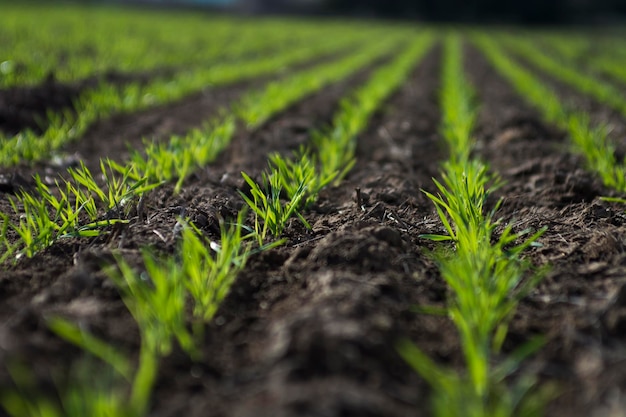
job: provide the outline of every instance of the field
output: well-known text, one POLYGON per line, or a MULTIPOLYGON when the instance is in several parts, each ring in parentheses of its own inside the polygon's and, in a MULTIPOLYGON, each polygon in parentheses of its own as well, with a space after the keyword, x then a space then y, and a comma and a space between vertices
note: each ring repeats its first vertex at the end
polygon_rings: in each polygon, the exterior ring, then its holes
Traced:
POLYGON ((626 417, 626 45, 623 29, 584 30, 458 29, 405 23, 236 17, 161 11, 11 6, 3 4, 0 22, 0 414, 17 417, 140 416, 267 417, 294 416, 513 416, 626 417))

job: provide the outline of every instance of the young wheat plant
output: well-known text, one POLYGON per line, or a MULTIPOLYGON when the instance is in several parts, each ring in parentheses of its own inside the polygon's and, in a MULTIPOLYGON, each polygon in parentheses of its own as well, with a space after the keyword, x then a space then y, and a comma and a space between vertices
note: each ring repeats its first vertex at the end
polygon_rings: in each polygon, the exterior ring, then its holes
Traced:
POLYGON ((457 35, 449 35, 445 42, 441 103, 443 115, 442 132, 450 149, 450 159, 443 164, 442 182, 435 180, 437 194, 424 191, 432 202, 447 234, 429 234, 421 236, 433 241, 453 241, 455 250, 438 253, 435 257, 442 277, 451 289, 447 312, 459 332, 467 374, 458 374, 435 363, 409 342, 401 342, 398 348, 408 363, 430 383, 433 389, 433 412, 435 416, 501 417, 528 416, 542 407, 543 399, 532 392, 533 378, 522 378, 510 389, 503 379, 516 370, 521 360, 540 346, 540 342, 536 340, 524 345, 497 365, 493 366, 506 335, 507 325, 520 298, 536 285, 541 275, 537 274, 524 281, 530 266, 519 258, 521 253, 536 242, 545 230, 540 230, 528 237, 524 237, 530 230, 514 233, 512 224, 502 227, 498 237, 495 232, 501 225, 495 216, 501 202, 497 203, 493 209, 485 213, 487 199, 500 182, 481 161, 471 158, 472 142, 470 136, 476 115, 471 103, 471 96, 463 76, 460 40, 457 35))

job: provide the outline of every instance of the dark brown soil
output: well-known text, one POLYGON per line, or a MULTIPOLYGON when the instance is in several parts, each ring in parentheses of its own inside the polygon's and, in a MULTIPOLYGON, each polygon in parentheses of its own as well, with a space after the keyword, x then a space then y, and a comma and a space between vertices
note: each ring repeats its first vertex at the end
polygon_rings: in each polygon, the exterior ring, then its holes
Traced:
MULTIPOLYGON (((265 84, 287 74, 282 73, 276 76, 225 86, 209 88, 176 102, 137 113, 117 115, 109 119, 98 122, 92 126, 81 140, 73 143, 63 150, 65 154, 72 155, 68 160, 92 160, 86 155, 97 155, 123 161, 129 159, 131 151, 143 149, 144 141, 162 141, 174 135, 184 135, 195 129, 202 128, 204 124, 214 121, 222 110, 228 110, 246 92, 262 89, 265 84)), ((289 111, 295 113, 281 132, 283 137, 273 141, 285 148, 298 149, 289 144, 294 141, 302 142, 302 135, 319 123, 329 123, 337 102, 345 92, 364 81, 371 68, 366 68, 341 82, 322 89, 306 100, 297 104, 289 111)), ((266 155, 260 141, 267 141, 263 135, 253 141, 249 140, 250 134, 241 126, 238 135, 242 137, 234 142, 219 159, 218 164, 236 158, 238 154, 250 154, 266 161, 266 155)), ((230 165, 238 175, 234 161, 230 165)), ((282 149, 268 149, 276 152, 282 149)))
POLYGON ((158 76, 166 76, 175 72, 171 69, 164 69, 138 74, 126 74, 113 71, 109 71, 101 75, 90 77, 75 83, 67 83, 59 82, 52 73, 42 82, 36 86, 26 87, 14 87, 0 90, 0 132, 10 136, 29 129, 41 134, 49 125, 48 113, 60 113, 64 111, 74 111, 75 102, 84 92, 95 88, 102 83, 120 86, 134 82, 145 83, 158 76))
MULTIPOLYGON (((396 341, 407 337, 435 360, 460 370, 464 365, 456 332, 448 318, 415 313, 413 306, 445 307, 447 290, 427 252, 436 246, 418 236, 423 233, 440 233, 441 225, 421 189, 433 190, 432 182, 447 154, 439 133, 438 93, 441 54, 438 48, 430 53, 402 88, 374 116, 367 131, 358 137, 357 164, 340 186, 328 188, 305 216, 313 228, 308 231, 295 219, 284 232, 289 242, 280 248, 252 257, 206 332, 200 361, 194 363, 178 350, 162 361, 150 416, 430 416, 428 385, 397 355, 396 341), (363 208, 354 203, 357 186, 363 195, 363 208)), ((467 70, 482 105, 476 135, 477 151, 507 182, 497 193, 505 199, 500 215, 520 228, 549 226, 539 248, 530 249, 527 256, 536 266, 551 265, 541 285, 520 304, 503 349, 508 353, 536 334, 545 335, 547 344, 521 370, 537 370, 541 383, 558 383, 562 395, 550 404, 548 416, 607 416, 609 407, 619 407, 626 388, 626 281, 623 238, 626 219, 621 208, 598 199, 610 192, 582 169, 580 160, 568 154, 565 134, 543 123, 473 49, 467 49, 467 70)), ((99 266, 119 250, 132 264, 139 264, 139 247, 146 245, 168 253, 175 249, 177 216, 187 215, 211 237, 217 233, 217 216, 233 215, 243 204, 236 190, 242 185, 240 170, 256 175, 266 167, 267 152, 288 153, 309 140, 309 130, 328 124, 340 98, 366 78, 364 73, 307 98, 253 132, 238 131, 231 146, 216 163, 196 173, 177 196, 170 185, 156 190, 148 197, 144 216, 132 219, 128 227, 93 241, 65 240, 38 255, 0 271, 0 363, 20 357, 30 363, 46 388, 50 386, 50 374, 67 372, 69 366, 81 353, 46 330, 44 318, 55 313, 69 318, 133 356, 137 354, 139 341, 135 323, 99 266)), ((150 116, 170 134, 187 122, 175 120, 185 112, 183 103, 179 110, 150 116)), ((95 127, 93 133, 103 143, 114 134, 95 127)), ((9 383, 7 373, 0 366, 0 387, 9 383)), ((79 153, 89 161, 102 151, 79 153)), ((211 109, 212 97, 195 98, 211 109)))
POLYGON ((567 138, 564 133, 542 123, 536 112, 530 109, 494 71, 473 48, 468 54, 468 71, 475 85, 479 86, 480 101, 483 107, 479 124, 480 153, 505 180, 506 184, 498 193, 505 200, 500 214, 506 219, 514 219, 520 228, 549 226, 541 241, 543 247, 531 253, 531 259, 538 265, 550 265, 550 271, 537 289, 520 306, 513 321, 505 347, 511 348, 533 335, 544 335, 547 343, 534 360, 542 379, 557 381, 563 394, 549 407, 549 416, 573 416, 610 415, 607 410, 623 408, 623 391, 626 387, 626 368, 623 297, 617 297, 626 290, 624 247, 625 217, 623 206, 612 206, 599 199, 614 192, 603 187, 599 180, 584 170, 583 159, 567 153, 567 138))
MULTIPOLYGON (((593 125, 602 125, 606 127, 610 140, 617 145, 618 160, 622 160, 626 154, 626 115, 622 114, 619 110, 612 108, 596 99, 590 95, 586 95, 575 88, 553 76, 547 74, 528 61, 520 57, 512 56, 522 65, 533 72, 536 77, 554 91, 562 102, 569 108, 588 114, 593 125)), ((626 87, 615 81, 603 78, 596 74, 592 76, 598 78, 606 84, 610 85, 614 88, 615 94, 623 96, 626 94, 626 87)), ((588 75, 583 68, 578 71, 588 75)))
MULTIPOLYGON (((188 71, 191 67, 179 65, 154 69, 138 73, 124 73, 112 70, 90 76, 79 81, 68 83, 58 81, 52 71, 41 83, 33 86, 15 87, 0 90, 0 132, 8 136, 30 129, 37 133, 42 133, 49 125, 48 115, 52 113, 75 112, 75 101, 86 91, 97 88, 100 84, 109 84, 120 87, 132 83, 145 84, 155 79, 171 77, 180 72, 188 71)), ((275 53, 277 48, 270 46, 267 50, 248 54, 246 58, 252 58, 261 54, 275 53)), ((211 65, 212 62, 191 65, 197 67, 211 65)), ((298 44, 291 44, 290 47, 298 47, 298 44)), ((100 130, 97 126, 94 130, 100 130)), ((85 142, 91 142, 88 138, 85 142)), ((190 114, 189 110, 185 114, 190 114)))
MULTIPOLYGON (((121 113, 96 121, 79 140, 71 142, 57 152, 56 157, 50 160, 23 163, 9 169, 0 167, 0 192, 13 193, 33 185, 32 176, 37 174, 44 178, 50 179, 50 185, 54 185, 53 177, 59 173, 64 173, 67 168, 77 166, 81 160, 93 172, 100 172, 100 159, 109 158, 119 162, 127 161, 135 150, 141 151, 147 142, 166 140, 172 136, 182 136, 213 122, 222 111, 227 111, 245 92, 258 90, 268 83, 286 76, 291 72, 305 69, 331 61, 340 57, 341 53, 334 52, 284 69, 275 74, 254 79, 220 86, 208 86, 179 100, 132 113, 121 113)), ((362 82, 371 68, 387 60, 384 55, 369 67, 363 69, 336 86, 324 89, 315 95, 320 98, 311 104, 307 101, 304 105, 326 113, 326 122, 330 123, 334 106, 318 105, 326 102, 331 103, 338 100, 338 94, 344 89, 362 82)), ((49 92, 57 100, 71 103, 85 88, 60 84, 52 80, 50 85, 52 90, 45 92, 42 86, 25 91, 24 99, 37 101, 40 93, 46 96, 49 92)), ((293 129, 295 133, 303 133, 318 120, 307 113, 296 120, 288 122, 294 124, 293 129)), ((132 76, 120 77, 117 84, 121 85, 132 80, 132 76)), ((142 78, 141 82, 148 82, 152 77, 146 74, 135 78, 142 78)), ((28 113, 28 106, 18 101, 15 107, 24 106, 23 112, 28 113)), ((2 105, 2 92, 0 92, 0 117, 2 105)), ((83 84, 90 84, 88 79, 83 84)))

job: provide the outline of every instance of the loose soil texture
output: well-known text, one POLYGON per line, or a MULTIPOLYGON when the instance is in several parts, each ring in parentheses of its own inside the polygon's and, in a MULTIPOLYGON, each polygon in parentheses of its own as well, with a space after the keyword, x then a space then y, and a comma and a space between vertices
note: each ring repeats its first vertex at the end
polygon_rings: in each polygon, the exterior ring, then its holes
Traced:
MULTIPOLYGON (((416 313, 415 306, 444 307, 449 293, 428 253, 439 246, 418 236, 424 233, 442 233, 442 226, 422 189, 434 191, 433 181, 447 155, 440 132, 439 92, 441 51, 439 46, 427 55, 403 86, 384 104, 358 139, 357 164, 341 184, 324 190, 316 204, 304 214, 312 228, 308 231, 297 219, 288 224, 285 246, 252 257, 206 331, 200 360, 193 362, 178 349, 161 363, 150 416, 269 417, 346 416, 373 417, 430 416, 428 385, 399 357, 396 342, 406 337, 436 361, 461 371, 464 366, 456 330, 446 317, 416 313), (362 192, 362 206, 355 202, 355 188, 362 192)), ((521 302, 503 347, 506 354, 534 336, 543 334, 547 344, 520 369, 537 373, 540 384, 555 383, 561 394, 551 402, 546 415, 563 417, 616 416, 626 408, 626 258, 623 253, 626 219, 623 206, 606 203, 600 197, 613 194, 584 169, 581 159, 569 153, 565 133, 545 124, 471 46, 465 49, 467 75, 475 86, 481 109, 476 132, 476 153, 507 181, 495 197, 504 199, 499 215, 518 229, 548 227, 539 247, 528 250, 527 258, 537 266, 550 266, 540 286, 521 302)), ((237 191, 243 188, 240 170, 257 177, 265 167, 268 152, 288 154, 310 139, 310 130, 329 124, 339 99, 365 80, 367 71, 301 101, 251 133, 240 128, 228 150, 215 163, 195 173, 177 196, 170 185, 155 190, 146 199, 144 216, 133 218, 128 226, 95 240, 66 240, 33 257, 0 270, 0 363, 21 358, 33 369, 44 390, 53 390, 52 375, 65 374, 82 352, 54 336, 45 326, 45 317, 61 314, 136 357, 140 338, 134 321, 100 266, 119 251, 132 265, 140 264, 139 248, 147 245, 165 253, 175 250, 177 216, 189 216, 207 235, 218 238, 218 216, 233 216, 244 204, 237 191)), ((139 116, 139 134, 180 132, 180 115, 191 108, 180 102, 177 109, 139 116)), ((106 149, 98 144, 121 137, 104 122, 91 129, 93 151, 79 153, 88 164, 94 164, 106 149)), ((220 94, 191 97, 188 105, 200 102, 212 114, 220 94)), ((2 367, 0 386, 7 387, 11 378, 2 367)), ((30 172, 19 168, 6 174, 27 178, 30 172)))

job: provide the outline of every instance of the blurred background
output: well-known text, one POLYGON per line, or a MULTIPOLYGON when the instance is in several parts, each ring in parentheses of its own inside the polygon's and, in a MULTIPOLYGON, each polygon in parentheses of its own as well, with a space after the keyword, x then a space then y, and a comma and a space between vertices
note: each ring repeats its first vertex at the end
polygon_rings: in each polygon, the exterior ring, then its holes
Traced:
MULTIPOLYGON (((249 14, 304 14, 413 19, 437 22, 483 23, 558 24, 589 24, 622 23, 626 21, 626 0, 535 0, 513 1, 490 0, 328 0, 117 0, 118 3, 148 4, 161 6, 196 7, 208 7, 224 9, 249 14)), ((92 2, 107 1, 105 0, 86 0, 92 2)))

